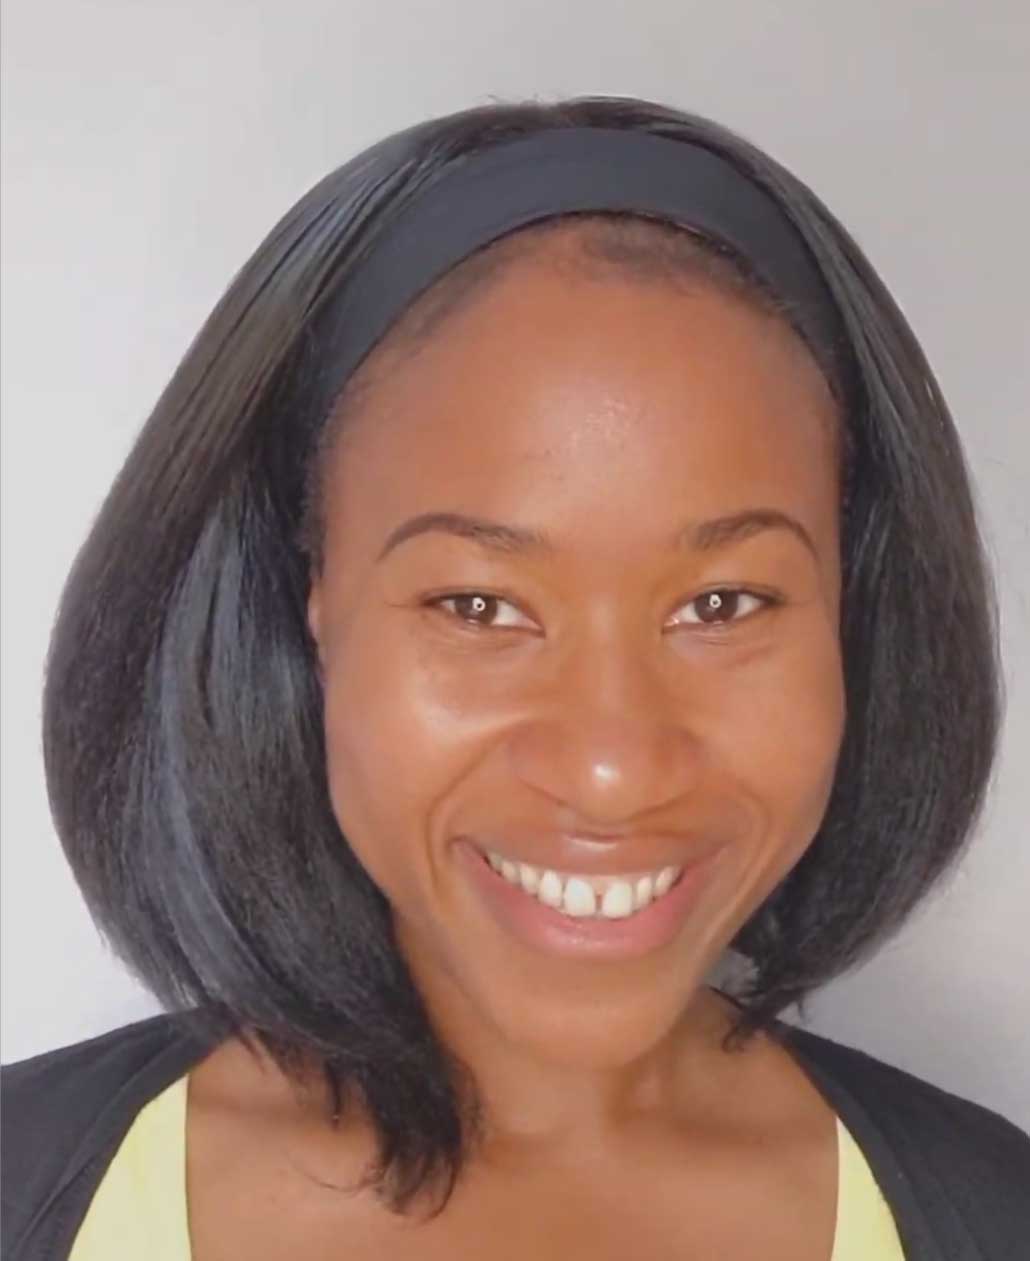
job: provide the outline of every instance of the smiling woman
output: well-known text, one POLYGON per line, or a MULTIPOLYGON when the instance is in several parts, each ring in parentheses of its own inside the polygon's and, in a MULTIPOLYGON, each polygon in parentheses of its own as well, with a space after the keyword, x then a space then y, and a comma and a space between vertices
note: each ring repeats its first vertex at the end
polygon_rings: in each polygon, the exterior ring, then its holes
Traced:
POLYGON ((585 98, 473 108, 389 136, 324 179, 275 227, 208 320, 140 435, 70 575, 53 638, 45 697, 45 753, 55 821, 86 901, 111 944, 168 1008, 167 1014, 5 1069, 5 1233, 12 1258, 366 1258, 710 1256, 826 1261, 1013 1257, 1027 1233, 1030 1139, 1003 1117, 778 1017, 887 940, 959 857, 974 827, 992 768, 999 714, 993 597, 959 440, 928 363, 885 287, 843 227, 805 186, 766 155, 717 124, 649 101, 585 98), (729 950, 748 966, 732 986, 708 981, 729 950))

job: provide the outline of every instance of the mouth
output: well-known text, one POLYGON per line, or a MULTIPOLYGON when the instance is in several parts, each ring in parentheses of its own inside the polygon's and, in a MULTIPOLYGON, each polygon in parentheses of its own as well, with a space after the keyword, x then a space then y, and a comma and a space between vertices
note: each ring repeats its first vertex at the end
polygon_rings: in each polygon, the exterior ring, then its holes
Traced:
POLYGON ((539 867, 506 857, 494 850, 479 851, 495 872, 511 884, 542 904, 573 918, 601 918, 611 920, 629 918, 669 893, 683 873, 683 866, 666 866, 647 871, 605 876, 594 876, 539 867))
POLYGON ((487 916, 507 934, 536 951, 574 958, 613 960, 637 958, 667 945, 678 936, 709 881, 724 846, 687 865, 598 877, 537 868, 482 848, 463 838, 456 847, 461 866, 487 916))

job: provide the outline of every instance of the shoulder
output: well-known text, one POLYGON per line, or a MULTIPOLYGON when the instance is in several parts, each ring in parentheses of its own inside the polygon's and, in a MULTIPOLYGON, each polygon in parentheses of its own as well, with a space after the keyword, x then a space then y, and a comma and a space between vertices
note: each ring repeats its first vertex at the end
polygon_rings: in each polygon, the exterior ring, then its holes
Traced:
POLYGON ((60 1118, 62 1128, 73 1129, 131 1087, 134 1082, 170 1054, 201 1046, 187 1018, 163 1013, 103 1034, 0 1067, 0 1091, 4 1138, 21 1147, 31 1142, 47 1124, 60 1118))
POLYGON ((78 1207, 84 1211, 95 1185, 122 1135, 144 1104, 201 1056, 208 1043, 189 1013, 161 1014, 0 1068, 0 1138, 5 1156, 2 1194, 3 1234, 10 1247, 12 1259, 48 1255, 38 1240, 48 1239, 59 1221, 73 1218, 78 1207))
POLYGON ((931 1217, 951 1222, 953 1230, 971 1229, 982 1237, 1006 1238, 1030 1227, 1030 1134, 993 1109, 959 1095, 862 1050, 792 1026, 786 1036, 862 1148, 888 1193, 892 1186, 900 1196, 914 1195, 931 1217))
POLYGON ((875 1108, 878 1118, 898 1127, 908 1127, 930 1137, 942 1132, 959 1136, 965 1140, 980 1139, 979 1145, 1024 1158, 1030 1157, 1030 1135, 995 1110, 944 1088, 860 1049, 799 1028, 792 1028, 789 1038, 819 1070, 875 1108))

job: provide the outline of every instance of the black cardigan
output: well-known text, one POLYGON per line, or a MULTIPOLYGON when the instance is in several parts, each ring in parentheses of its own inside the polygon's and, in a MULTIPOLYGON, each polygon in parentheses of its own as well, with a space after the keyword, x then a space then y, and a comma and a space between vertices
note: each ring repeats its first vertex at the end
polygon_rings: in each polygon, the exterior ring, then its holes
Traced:
MULTIPOLYGON (((906 1261, 1030 1261, 1030 1136, 994 1111, 957 1096, 863 1052, 778 1021, 786 1046, 856 1139, 894 1215, 906 1261)), ((5 1261, 65 1261, 96 1189, 128 1128, 142 1107, 211 1050, 186 1014, 153 1017, 2 1068, 2 1242, 5 1261)))

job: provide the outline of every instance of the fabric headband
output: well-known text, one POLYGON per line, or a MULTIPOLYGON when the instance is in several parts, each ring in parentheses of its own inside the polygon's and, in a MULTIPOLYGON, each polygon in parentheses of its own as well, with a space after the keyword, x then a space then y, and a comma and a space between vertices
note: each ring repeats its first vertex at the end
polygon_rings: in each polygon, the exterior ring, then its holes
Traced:
POLYGON ((323 419, 346 381, 394 320, 429 285, 477 248, 534 221, 571 212, 608 210, 642 213, 701 231, 742 256, 782 302, 823 369, 831 378, 840 368, 848 341, 840 312, 809 247, 773 198, 723 157, 702 147, 647 133, 614 128, 554 128, 470 154, 452 163, 386 226, 324 314, 320 344, 319 415, 323 419))

